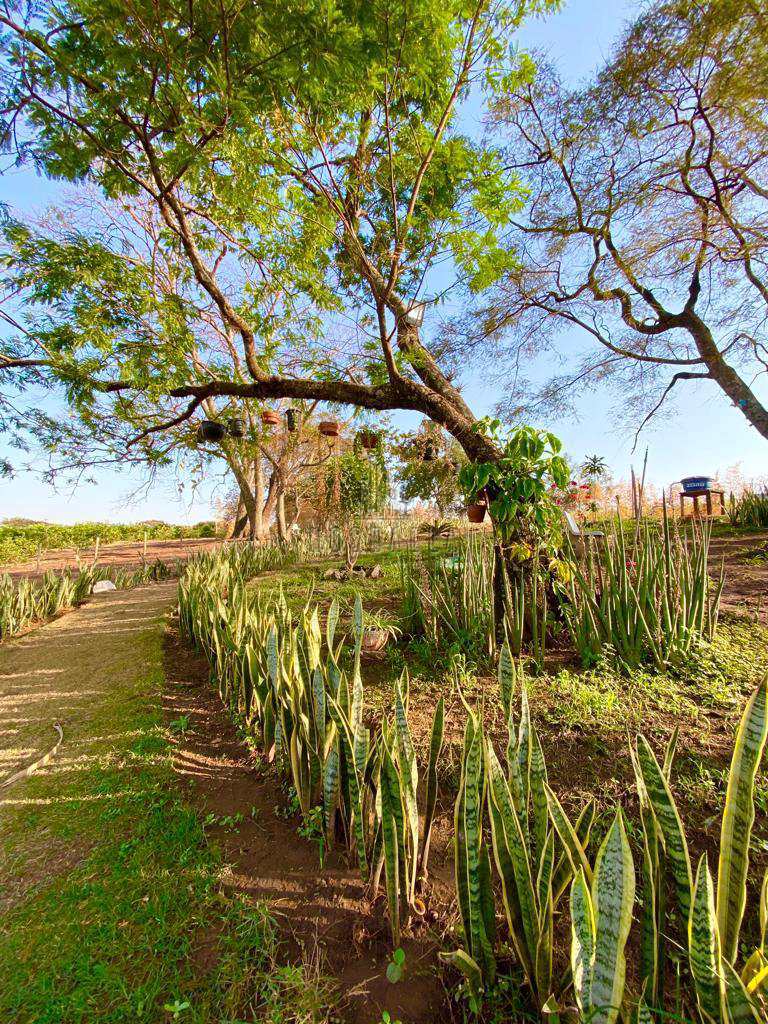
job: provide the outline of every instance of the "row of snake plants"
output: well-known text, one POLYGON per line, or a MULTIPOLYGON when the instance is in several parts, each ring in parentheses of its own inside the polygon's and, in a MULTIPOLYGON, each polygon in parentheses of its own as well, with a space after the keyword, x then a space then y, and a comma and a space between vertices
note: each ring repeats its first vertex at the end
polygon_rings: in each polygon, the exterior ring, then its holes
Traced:
POLYGON ((445 957, 464 973, 471 996, 478 1003, 482 990, 493 984, 496 968, 496 914, 491 859, 498 875, 508 937, 525 976, 532 1001, 547 1021, 578 1019, 596 1024, 651 1024, 669 1020, 707 1024, 753 1024, 768 1019, 768 871, 764 876, 754 920, 740 943, 747 899, 750 841, 755 814, 755 781, 768 735, 768 680, 760 683, 746 706, 736 737, 722 818, 716 887, 706 853, 702 853, 694 870, 683 820, 672 791, 676 736, 672 737, 660 761, 645 737, 639 736, 630 751, 639 800, 642 850, 638 944, 630 943, 636 900, 636 874, 623 811, 619 806, 593 860, 589 855, 594 806, 591 802, 572 821, 548 784, 546 765, 522 685, 519 717, 513 710, 511 678, 501 665, 502 691, 509 721, 506 755, 500 759, 478 716, 470 712, 465 732, 460 790, 455 807, 455 870, 465 947, 445 957), (569 890, 570 962, 564 971, 556 970, 554 940, 558 906, 569 890), (636 960, 627 982, 627 949, 636 960))
POLYGON ((233 556, 204 556, 190 565, 179 587, 180 630, 206 655, 223 703, 291 779, 305 823, 312 828, 320 811, 323 844, 344 843, 357 860, 361 874, 377 892, 383 871, 394 947, 399 945, 402 924, 418 905, 420 884, 427 871, 431 829, 437 798, 437 765, 443 741, 443 701, 438 702, 433 722, 422 807, 418 799, 420 769, 408 721, 408 678, 406 673, 394 683, 393 714, 372 731, 364 721, 364 693, 360 664, 364 622, 361 600, 356 600, 350 635, 339 633, 339 604, 331 603, 323 627, 317 607, 306 607, 296 623, 281 594, 264 597, 257 591, 249 590, 233 556))
MULTIPOLYGON (((548 638, 568 636, 585 667, 610 656, 628 670, 647 663, 659 671, 683 663, 698 639, 712 640, 716 627, 724 576, 712 581, 708 568, 710 529, 706 525, 683 534, 665 515, 661 524, 646 523, 629 533, 618 520, 608 527, 605 537, 590 542, 583 551, 559 552, 557 559, 534 558, 523 572, 504 571, 504 631, 514 652, 526 651, 536 665, 542 666, 548 638)), ((494 653, 496 630, 494 616, 494 549, 492 539, 476 537, 459 544, 455 549, 404 554, 399 561, 404 626, 411 634, 425 637, 438 651, 454 647, 479 658, 494 653)))
MULTIPOLYGON (((548 784, 546 764, 518 666, 506 642, 500 651, 498 677, 509 730, 503 757, 498 756, 479 715, 469 708, 454 823, 456 894, 462 923, 463 947, 445 957, 465 975, 471 999, 477 1006, 494 982, 499 945, 495 893, 500 889, 508 939, 526 979, 531 1004, 548 1020, 659 1022, 668 1015, 705 1024, 762 1020, 768 971, 768 879, 760 890, 759 939, 738 965, 739 939, 745 904, 756 777, 768 731, 765 682, 753 693, 738 730, 722 826, 716 897, 705 856, 694 873, 684 828, 671 788, 676 738, 671 739, 660 762, 645 738, 639 737, 631 753, 640 801, 642 906, 636 968, 626 983, 626 953, 635 907, 635 868, 621 808, 593 858, 595 806, 590 802, 573 821, 548 784), (571 966, 561 972, 558 953, 565 938, 557 932, 566 906, 570 928, 571 966)), ((424 787, 419 787, 419 766, 408 721, 408 676, 394 683, 393 713, 372 728, 366 721, 360 663, 363 611, 357 599, 349 636, 339 636, 339 607, 333 602, 322 627, 318 608, 306 608, 295 622, 281 596, 261 597, 223 558, 207 557, 192 565, 179 586, 181 630, 206 653, 223 701, 291 778, 308 824, 320 810, 324 841, 345 843, 375 892, 384 871, 393 942, 397 945, 403 924, 420 900, 437 797, 437 768, 443 742, 443 701, 435 709, 424 787)))
POLYGON ((0 576, 0 642, 20 634, 35 624, 47 621, 68 609, 78 606, 89 596, 96 581, 108 579, 119 589, 129 588, 170 577, 171 568, 159 561, 133 570, 116 570, 91 566, 75 572, 68 570, 61 572, 47 571, 40 579, 22 578, 16 581, 9 575, 0 576))

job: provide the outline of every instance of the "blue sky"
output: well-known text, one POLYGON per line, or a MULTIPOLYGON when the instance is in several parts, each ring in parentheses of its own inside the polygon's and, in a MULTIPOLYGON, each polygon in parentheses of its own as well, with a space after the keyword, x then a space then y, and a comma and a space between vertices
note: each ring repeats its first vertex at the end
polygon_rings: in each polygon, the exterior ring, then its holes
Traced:
MULTIPOLYGON (((645 431, 633 462, 639 467, 645 445, 649 448, 648 475, 652 482, 664 486, 684 475, 716 473, 738 462, 746 477, 761 477, 767 470, 766 443, 715 386, 691 385, 682 390, 672 412, 645 431)), ((149 493, 139 498, 127 499, 141 481, 125 474, 100 472, 95 485, 82 485, 75 491, 62 487, 58 492, 31 473, 20 474, 12 481, 0 481, 0 517, 22 516, 66 522, 94 519, 120 521, 160 518, 176 522, 191 522, 210 517, 215 497, 222 494, 220 477, 212 478, 193 495, 178 490, 177 482, 170 477, 156 482, 149 493)), ((522 48, 543 50, 566 78, 575 84, 584 79, 610 54, 612 44, 639 5, 627 0, 570 0, 557 15, 531 22, 518 35, 522 48)), ((580 400, 577 417, 541 423, 561 435, 567 452, 576 460, 594 452, 603 455, 617 478, 629 476, 633 431, 618 415, 612 394, 598 390, 580 400)), ((19 211, 39 211, 56 199, 60 187, 28 170, 11 170, 0 181, 0 199, 19 211)), ((482 365, 468 371, 464 389, 471 406, 479 414, 489 413, 500 395, 484 381, 482 365)), ((544 379, 549 370, 543 362, 533 370, 544 379)), ((415 421, 404 415, 395 421, 404 425, 415 421)))

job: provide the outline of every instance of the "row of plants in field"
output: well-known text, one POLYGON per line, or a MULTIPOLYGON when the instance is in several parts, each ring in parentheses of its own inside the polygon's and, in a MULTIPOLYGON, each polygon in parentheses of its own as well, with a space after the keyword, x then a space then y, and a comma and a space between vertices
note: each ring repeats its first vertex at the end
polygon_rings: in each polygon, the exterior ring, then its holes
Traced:
POLYGON ((505 758, 499 758, 479 716, 470 712, 465 732, 460 790, 456 803, 454 846, 457 891, 466 946, 445 958, 461 970, 475 1005, 495 978, 497 950, 495 892, 490 865, 492 859, 499 881, 506 931, 536 1006, 547 1021, 577 1016, 580 1020, 610 1024, 620 1020, 649 1024, 669 1019, 707 1024, 765 1021, 768 1010, 768 870, 757 895, 756 914, 742 933, 747 899, 751 831, 755 816, 754 785, 768 736, 768 681, 762 681, 747 704, 736 737, 721 824, 716 887, 706 852, 694 867, 683 821, 672 791, 676 732, 659 760, 642 734, 630 749, 639 802, 642 851, 639 892, 641 910, 636 946, 630 939, 636 902, 636 873, 623 810, 619 806, 593 860, 589 855, 595 810, 590 801, 572 821, 547 782, 547 768, 522 684, 519 717, 515 715, 509 688, 504 695, 509 725, 505 758), (568 891, 569 963, 558 970, 556 951, 556 910, 568 891), (628 984, 626 959, 628 947, 636 958, 628 984))
POLYGON ((768 488, 761 491, 746 491, 737 499, 731 494, 728 505, 728 515, 730 524, 748 529, 768 529, 768 488))
POLYGON ((0 642, 20 634, 34 625, 51 619, 68 609, 78 606, 91 594, 94 584, 101 580, 110 580, 119 589, 126 589, 169 578, 173 573, 170 567, 159 560, 132 570, 117 570, 92 566, 78 571, 47 572, 39 579, 23 578, 17 581, 8 575, 0 575, 0 642))
MULTIPOLYGON (((506 641, 499 652, 498 681, 508 727, 505 752, 500 757, 479 713, 468 707, 454 822, 455 879, 464 942, 444 958, 463 974, 470 1005, 477 1009, 494 986, 498 959, 510 945, 523 973, 530 1004, 547 1020, 654 1022, 667 1018, 722 1024, 764 1020, 768 979, 768 874, 760 890, 757 931, 751 919, 740 945, 746 900, 755 780, 768 734, 767 683, 754 692, 738 729, 722 822, 716 891, 705 855, 694 870, 683 823, 671 788, 676 736, 659 759, 643 735, 630 750, 640 807, 642 913, 638 933, 638 962, 626 980, 626 956, 635 907, 636 871, 621 807, 599 844, 594 836, 595 806, 590 802, 573 820, 548 784, 547 768, 519 666, 506 641), (570 944, 570 964, 563 965, 561 951, 570 944)), ((411 914, 421 908, 437 794, 438 769, 443 743, 444 700, 435 707, 426 766, 419 763, 408 718, 409 686, 407 673, 394 682, 392 711, 372 726, 366 714, 360 659, 365 614, 357 598, 348 636, 340 634, 340 606, 332 601, 323 624, 318 607, 306 607, 295 622, 281 594, 265 597, 246 587, 247 578, 224 556, 203 556, 189 566, 179 588, 180 630, 206 654, 223 702, 269 758, 274 758, 291 779, 306 828, 315 834, 322 853, 330 842, 344 843, 375 894, 383 872, 394 948, 411 914)))
POLYGON ((0 523, 0 565, 31 560, 40 552, 61 548, 83 549, 92 547, 98 542, 103 544, 121 541, 173 540, 215 536, 215 525, 211 522, 202 522, 193 526, 181 526, 162 523, 140 524, 116 524, 95 522, 70 525, 61 525, 45 523, 0 523))
POLYGON ((504 581, 503 628, 497 629, 494 614, 494 545, 491 538, 473 537, 448 550, 403 554, 400 559, 400 584, 405 631, 425 638, 437 650, 455 647, 478 658, 495 653, 499 632, 506 636, 514 654, 526 651, 535 665, 542 668, 547 642, 567 634, 585 668, 611 657, 627 671, 646 664, 660 671, 683 662, 698 639, 712 640, 717 624, 724 575, 713 581, 708 572, 710 529, 705 525, 689 534, 680 533, 665 515, 659 524, 640 523, 629 536, 618 521, 608 524, 605 535, 578 556, 572 549, 549 560, 536 556, 518 573, 508 560, 502 567, 504 581))
POLYGON ((443 737, 443 702, 439 701, 434 716, 424 806, 418 806, 419 767, 408 721, 409 684, 406 672, 394 684, 393 717, 381 721, 373 735, 364 721, 364 691, 360 667, 364 620, 361 598, 355 602, 350 649, 347 636, 338 636, 339 606, 335 600, 329 607, 323 631, 317 607, 305 609, 295 624, 282 595, 265 597, 245 587, 246 578, 233 565, 231 557, 202 556, 189 566, 179 586, 180 631, 206 654, 223 703, 245 726, 270 760, 275 759, 290 777, 306 829, 317 838, 322 852, 332 843, 343 842, 357 859, 361 874, 377 892, 383 871, 394 947, 399 945, 402 924, 418 904, 419 881, 426 876, 431 827, 437 796, 437 764, 443 737))
POLYGON ((665 513, 659 525, 639 524, 631 539, 615 520, 600 545, 589 544, 585 559, 574 559, 560 605, 571 638, 585 667, 593 664, 610 648, 623 666, 632 669, 646 662, 660 671, 668 666, 679 664, 687 657, 696 638, 713 639, 724 580, 722 570, 717 581, 710 580, 708 564, 711 527, 704 525, 685 535, 675 528, 665 513))

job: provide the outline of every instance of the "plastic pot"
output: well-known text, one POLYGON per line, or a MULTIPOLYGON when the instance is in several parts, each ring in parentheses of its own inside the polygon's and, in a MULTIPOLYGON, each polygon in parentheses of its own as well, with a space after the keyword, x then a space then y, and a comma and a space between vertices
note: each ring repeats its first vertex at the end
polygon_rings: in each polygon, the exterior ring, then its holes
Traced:
POLYGON ((223 424, 212 420, 204 420, 199 425, 197 431, 197 440, 203 442, 220 442, 226 435, 226 430, 223 424))

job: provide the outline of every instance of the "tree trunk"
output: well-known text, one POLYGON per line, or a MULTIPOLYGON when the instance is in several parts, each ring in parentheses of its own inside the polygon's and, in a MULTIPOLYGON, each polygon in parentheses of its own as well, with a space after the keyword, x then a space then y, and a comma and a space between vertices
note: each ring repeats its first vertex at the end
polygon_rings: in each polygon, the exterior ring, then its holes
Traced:
POLYGON ((278 536, 281 543, 286 543, 288 539, 288 535, 285 511, 285 499, 284 492, 280 491, 277 500, 277 512, 276 516, 278 532, 278 536))
POLYGON ((695 342, 699 355, 703 358, 710 376, 730 398, 734 406, 740 410, 749 422, 764 438, 768 439, 768 410, 760 401, 750 387, 724 358, 709 328, 694 312, 688 312, 687 317, 688 321, 686 325, 695 342))
POLYGON ((238 497, 233 523, 229 532, 229 539, 235 539, 239 537, 244 525, 247 521, 247 518, 244 514, 244 507, 242 497, 242 493, 238 497))

